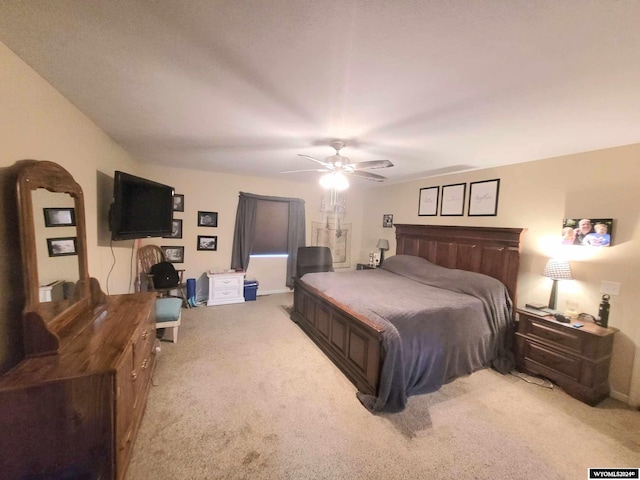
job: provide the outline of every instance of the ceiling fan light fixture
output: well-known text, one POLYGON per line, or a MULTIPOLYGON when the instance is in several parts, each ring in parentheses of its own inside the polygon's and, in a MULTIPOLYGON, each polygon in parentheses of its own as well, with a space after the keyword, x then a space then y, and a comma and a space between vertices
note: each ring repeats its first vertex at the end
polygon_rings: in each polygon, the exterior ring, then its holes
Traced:
POLYGON ((331 172, 325 174, 321 176, 319 182, 323 189, 330 189, 340 191, 347 189, 349 187, 349 183, 345 175, 341 172, 331 172))

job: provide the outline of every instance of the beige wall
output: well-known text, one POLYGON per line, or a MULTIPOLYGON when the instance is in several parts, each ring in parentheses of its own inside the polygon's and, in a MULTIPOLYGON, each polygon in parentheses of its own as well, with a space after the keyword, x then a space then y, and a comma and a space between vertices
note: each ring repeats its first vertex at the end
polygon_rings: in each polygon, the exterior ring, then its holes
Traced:
POLYGON ((394 213, 394 223, 494 226, 499 227, 524 227, 528 229, 524 239, 518 289, 518 304, 537 301, 547 303, 552 281, 540 275, 549 257, 563 256, 570 259, 575 280, 559 283, 558 309, 565 309, 567 301, 577 302, 580 311, 596 314, 601 297, 600 282, 606 280, 622 283, 621 294, 611 298, 610 326, 621 329, 616 336, 610 377, 613 394, 622 399, 637 398, 639 388, 637 371, 632 382, 634 359, 640 344, 640 322, 637 317, 640 306, 640 289, 635 279, 640 265, 640 224, 639 220, 640 190, 636 185, 640 174, 640 144, 529 162, 515 165, 431 178, 397 185, 385 185, 366 192, 361 249, 363 253, 373 245, 378 237, 390 238, 391 254, 395 251, 394 230, 381 228, 382 214, 394 213), (500 178, 498 215, 494 217, 418 217, 417 212, 419 188, 467 182, 467 198, 469 182, 500 178), (614 219, 613 246, 609 248, 594 248, 558 245, 562 218, 598 217, 614 219))

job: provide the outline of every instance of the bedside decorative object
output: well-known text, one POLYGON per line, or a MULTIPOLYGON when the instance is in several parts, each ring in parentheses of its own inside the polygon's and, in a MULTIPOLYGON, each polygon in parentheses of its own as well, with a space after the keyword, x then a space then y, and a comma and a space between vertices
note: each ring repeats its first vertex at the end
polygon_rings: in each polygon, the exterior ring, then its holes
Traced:
POLYGON ((380 258, 379 265, 383 265, 382 264, 384 260, 384 251, 389 249, 389 243, 387 239, 379 239, 376 247, 380 249, 380 258))
POLYGON ((557 284, 558 280, 572 280, 572 275, 569 262, 565 260, 555 259, 549 259, 546 265, 542 275, 550 278, 553 280, 553 284, 550 296, 549 305, 549 309, 556 309, 557 293, 557 284))
POLYGON ((604 328, 586 320, 574 324, 557 322, 554 317, 535 310, 516 309, 519 319, 516 337, 515 357, 518 369, 528 374, 541 375, 551 380, 564 389, 566 393, 592 406, 597 404, 609 395, 608 373, 612 352, 614 335, 618 330, 614 328, 604 328))

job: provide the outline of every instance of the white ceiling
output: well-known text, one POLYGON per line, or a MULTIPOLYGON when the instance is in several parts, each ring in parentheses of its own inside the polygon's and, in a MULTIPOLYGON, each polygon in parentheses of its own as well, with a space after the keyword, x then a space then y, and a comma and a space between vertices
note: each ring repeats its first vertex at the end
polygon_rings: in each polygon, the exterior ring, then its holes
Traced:
MULTIPOLYGON (((396 181, 454 171, 487 167, 640 142, 640 1, 630 0, 218 0, 27 0, 0 0, 0 39, 137 159, 145 162, 203 170, 284 178, 279 172, 317 166, 297 153, 323 159, 335 152, 327 145, 334 138, 346 139, 347 147, 341 152, 355 162, 389 158, 396 166, 375 172, 396 181)), ((317 173, 287 174, 291 180, 316 180, 317 173)))

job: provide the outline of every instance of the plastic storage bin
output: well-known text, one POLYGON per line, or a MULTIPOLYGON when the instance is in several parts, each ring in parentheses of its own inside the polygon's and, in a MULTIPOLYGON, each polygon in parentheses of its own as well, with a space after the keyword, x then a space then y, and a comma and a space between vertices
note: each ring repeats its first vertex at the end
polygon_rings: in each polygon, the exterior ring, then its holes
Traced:
POLYGON ((244 279, 244 295, 245 301, 255 301, 257 296, 257 291, 259 284, 258 280, 252 279, 244 279))

